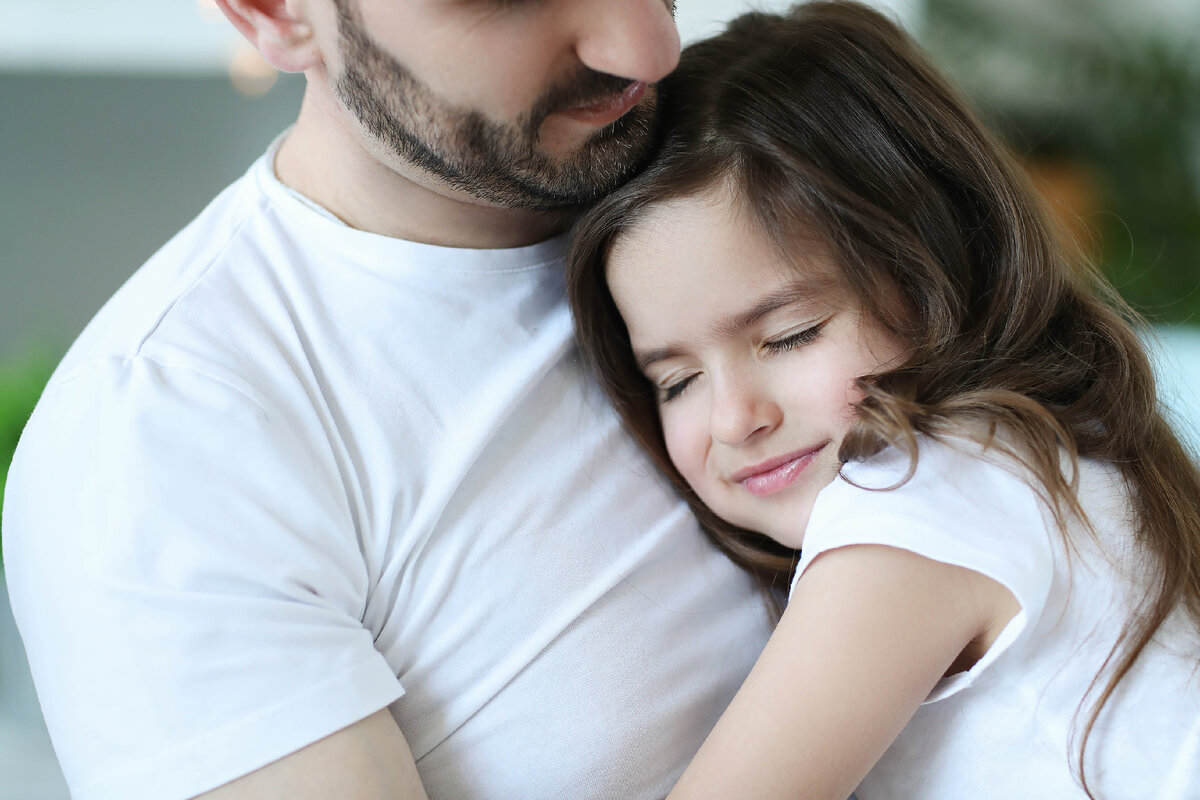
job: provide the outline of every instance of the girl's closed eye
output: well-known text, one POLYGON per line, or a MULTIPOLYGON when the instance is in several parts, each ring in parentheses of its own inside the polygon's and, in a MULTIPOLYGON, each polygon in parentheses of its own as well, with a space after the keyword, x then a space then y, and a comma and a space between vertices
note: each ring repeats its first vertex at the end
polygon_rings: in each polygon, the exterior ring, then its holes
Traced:
POLYGON ((795 331, 775 339, 763 342, 763 348, 770 354, 783 353, 816 340, 827 322, 827 320, 805 328, 795 331))
MULTIPOLYGON (((828 320, 786 333, 780 337, 762 342, 761 348, 769 355, 780 354, 815 341, 820 335, 828 320)), ((665 404, 679 397, 693 384, 700 373, 671 374, 657 380, 651 379, 656 386, 659 404, 665 404)))
POLYGON ((658 385, 659 404, 664 404, 680 396, 689 386, 693 384, 699 373, 691 373, 680 376, 674 376, 658 385))

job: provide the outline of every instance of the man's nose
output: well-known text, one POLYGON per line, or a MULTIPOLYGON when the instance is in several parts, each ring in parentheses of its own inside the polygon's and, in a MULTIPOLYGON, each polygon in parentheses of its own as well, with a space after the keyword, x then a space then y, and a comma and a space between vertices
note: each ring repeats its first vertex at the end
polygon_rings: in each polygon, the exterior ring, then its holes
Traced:
POLYGON ((680 39, 671 13, 671 3, 666 0, 591 0, 579 5, 581 15, 577 21, 576 54, 583 64, 596 71, 648 83, 658 81, 676 67, 680 53, 680 39))
POLYGON ((782 420, 782 410, 769 394, 755 384, 749 376, 738 374, 713 381, 710 414, 710 435, 715 442, 729 446, 739 446, 750 442, 774 430, 782 420))

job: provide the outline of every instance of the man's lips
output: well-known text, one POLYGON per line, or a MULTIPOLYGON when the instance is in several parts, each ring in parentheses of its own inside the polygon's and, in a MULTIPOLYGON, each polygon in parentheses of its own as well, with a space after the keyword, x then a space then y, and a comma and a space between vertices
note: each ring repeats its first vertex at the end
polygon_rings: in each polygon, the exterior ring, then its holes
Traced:
POLYGON ((809 448, 771 459, 745 468, 734 473, 731 477, 732 481, 740 484, 752 494, 760 497, 774 494, 790 486, 829 443, 813 448, 809 448))
POLYGON ((612 123, 629 111, 641 100, 647 89, 647 83, 640 81, 633 81, 621 92, 606 97, 596 102, 563 110, 558 113, 577 121, 590 125, 600 127, 612 123))

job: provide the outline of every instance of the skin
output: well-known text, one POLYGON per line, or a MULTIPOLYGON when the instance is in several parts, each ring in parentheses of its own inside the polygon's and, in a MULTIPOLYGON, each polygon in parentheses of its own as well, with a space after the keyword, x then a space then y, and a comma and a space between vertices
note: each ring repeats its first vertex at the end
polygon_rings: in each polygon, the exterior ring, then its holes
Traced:
MULTIPOLYGON (((571 216, 551 190, 564 174, 582 187, 573 200, 603 192, 645 153, 646 138, 636 125, 571 113, 574 105, 614 99, 615 86, 655 83, 675 67, 680 44, 666 0, 348 0, 341 12, 333 0, 215 0, 232 23, 279 70, 306 73, 307 89, 297 122, 280 148, 275 166, 279 179, 360 230, 443 246, 482 248, 517 247, 537 242, 561 230, 571 216), (486 158, 514 156, 494 149, 514 148, 516 184, 487 185, 467 168, 486 158), (400 130, 415 137, 442 165, 422 160, 401 144, 400 130), (492 131, 491 140, 473 134, 478 130, 492 131), (384 125, 369 121, 390 116, 384 125)), ((420 800, 426 797, 409 745, 387 709, 202 796, 220 800, 345 798, 349 800, 420 800)), ((656 96, 649 85, 629 114, 645 119, 656 96)))
MULTIPOLYGON (((642 82, 600 72, 581 64, 549 84, 529 108, 506 111, 502 120, 470 104, 487 98, 464 98, 460 103, 439 95, 375 41, 358 7, 345 0, 339 0, 337 21, 342 68, 332 84, 337 99, 351 111, 385 156, 401 158, 452 187, 494 204, 514 208, 552 210, 589 203, 624 180, 648 156, 656 115, 655 90, 642 82), (618 107, 580 117, 576 109, 609 104, 614 97, 620 100, 618 107), (623 114, 623 104, 641 100, 623 114)), ((522 15, 504 15, 504 21, 521 21, 522 15)))
MULTIPOLYGON (((605 142, 603 127, 565 114, 572 102, 604 97, 597 75, 611 76, 608 90, 631 82, 654 83, 675 67, 680 44, 665 0, 542 0, 516 3, 497 0, 345 0, 355 27, 367 36, 361 47, 348 46, 346 16, 332 0, 217 0, 231 20, 271 63, 283 70, 305 72, 308 87, 298 120, 276 158, 279 179, 332 211, 351 226, 376 233, 434 244, 483 248, 524 246, 561 231, 570 217, 542 198, 522 199, 503 192, 474 191, 415 162, 377 127, 366 126, 346 103, 355 70, 367 72, 376 110, 383 110, 452 162, 471 139, 454 126, 465 119, 503 139, 516 137, 517 173, 527 179, 531 166, 548 171, 581 167, 599 153, 608 164, 593 175, 592 196, 623 176, 626 166, 645 156, 646 132, 625 131, 633 150, 619 157, 620 146, 605 142)), ((645 116, 656 97, 651 86, 631 114, 645 116)))
POLYGON ((628 329, 635 355, 660 397, 660 418, 669 455, 679 471, 707 505, 723 518, 798 549, 816 494, 837 475, 839 444, 853 421, 851 404, 862 397, 853 382, 901 359, 905 347, 872 323, 839 284, 835 265, 821 243, 814 241, 790 264, 743 213, 724 188, 708 195, 665 203, 651 210, 640 224, 620 238, 606 266, 609 287, 628 329))
MULTIPOLYGON (((838 474, 837 447, 852 421, 853 381, 903 359, 904 343, 886 335, 839 285, 835 264, 820 242, 799 243, 786 261, 742 210, 732 192, 723 189, 655 206, 616 242, 607 265, 608 283, 646 377, 658 388, 661 422, 671 460, 699 495, 720 516, 799 548, 816 495, 838 474), (759 480, 771 491, 750 491, 756 479, 738 480, 737 474, 800 452, 812 455, 759 480)), ((896 737, 942 676, 966 670, 981 657, 1020 608, 1005 587, 981 574, 888 546, 842 547, 818 556, 799 582, 776 629, 751 674, 669 796, 671 800, 715 800, 733 797, 845 800, 896 737)))

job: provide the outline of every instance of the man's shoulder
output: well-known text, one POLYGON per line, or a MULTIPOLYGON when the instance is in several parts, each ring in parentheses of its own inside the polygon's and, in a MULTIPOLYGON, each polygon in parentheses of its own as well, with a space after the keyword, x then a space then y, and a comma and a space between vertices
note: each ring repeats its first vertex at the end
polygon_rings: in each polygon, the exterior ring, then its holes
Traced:
POLYGON ((151 256, 99 310, 69 350, 56 374, 61 379, 98 362, 153 357, 168 363, 202 363, 209 358, 222 359, 219 353, 233 337, 246 334, 245 326, 257 316, 255 306, 265 301, 252 276, 277 265, 267 254, 274 249, 270 243, 284 235, 272 219, 269 200, 258 188, 252 174, 247 174, 220 193, 202 212, 151 256))

